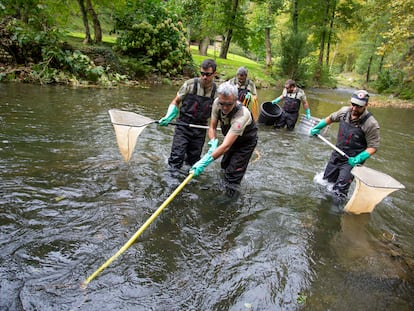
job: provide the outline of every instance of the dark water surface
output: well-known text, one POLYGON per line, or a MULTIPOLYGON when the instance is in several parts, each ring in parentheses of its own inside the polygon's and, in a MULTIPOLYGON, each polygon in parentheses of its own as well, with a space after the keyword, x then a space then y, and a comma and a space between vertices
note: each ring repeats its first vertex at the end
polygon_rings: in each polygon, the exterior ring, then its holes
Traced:
MULTIPOLYGON (((123 163, 107 110, 114 108, 129 110, 157 120, 162 116, 178 88, 172 87, 101 89, 75 89, 63 87, 45 87, 17 84, 0 84, 0 186, 0 310, 414 310, 414 164, 414 109, 371 109, 381 126, 382 141, 379 151, 366 165, 390 175, 405 185, 406 189, 394 192, 382 201, 371 214, 351 215, 340 213, 330 199, 325 189, 313 180, 323 170, 331 151, 325 143, 298 132, 275 131, 268 127, 260 126, 258 147, 242 185, 242 194, 233 200, 223 196, 220 190, 219 162, 214 163, 199 177, 191 180, 132 246, 84 288, 79 285, 109 258, 118 251, 187 176, 187 167, 181 175, 171 175, 166 168, 174 127, 161 128, 154 124, 147 126, 139 137, 134 155, 128 164, 123 163)), ((350 94, 348 90, 325 91, 306 90, 314 117, 324 117, 348 101, 350 94)), ((272 100, 279 93, 259 90, 260 101, 272 100)), ((337 127, 333 126, 329 139, 334 142, 337 127)))

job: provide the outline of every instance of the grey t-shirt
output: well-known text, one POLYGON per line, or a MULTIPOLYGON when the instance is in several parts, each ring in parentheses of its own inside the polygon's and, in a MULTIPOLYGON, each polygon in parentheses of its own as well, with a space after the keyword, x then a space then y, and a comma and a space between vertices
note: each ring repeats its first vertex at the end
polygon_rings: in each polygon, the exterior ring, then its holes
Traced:
MULTIPOLYGON (((380 127, 376 119, 372 115, 362 124, 361 129, 365 134, 365 138, 367 142, 367 147, 372 148, 378 149, 380 142, 380 135, 379 131, 380 127)), ((332 113, 329 117, 332 122, 340 122, 340 121, 346 113, 351 111, 351 108, 348 106, 346 106, 341 108, 341 109, 337 111, 332 113)), ((350 118, 346 118, 344 122, 350 123, 348 124, 357 123, 361 119, 363 119, 368 113, 367 108, 362 115, 357 119, 351 121, 350 118)), ((349 112, 349 117, 351 114, 349 112)))
MULTIPOLYGON (((185 81, 184 83, 180 88, 177 93, 181 100, 183 100, 186 95, 192 93, 194 88, 195 78, 185 81)), ((213 86, 212 86, 208 88, 204 88, 200 81, 200 79, 198 79, 197 91, 196 95, 208 97, 211 97, 212 89, 213 91, 213 86)), ((217 97, 217 93, 216 92, 215 97, 217 97)))
MULTIPOLYGON (((230 118, 224 115, 221 115, 223 125, 232 124, 228 132, 240 137, 243 133, 247 125, 251 124, 252 120, 251 114, 248 108, 244 106, 240 106, 242 107, 230 118)), ((218 103, 218 97, 213 104, 211 118, 213 120, 219 120, 220 115, 221 111, 220 107, 218 103)))

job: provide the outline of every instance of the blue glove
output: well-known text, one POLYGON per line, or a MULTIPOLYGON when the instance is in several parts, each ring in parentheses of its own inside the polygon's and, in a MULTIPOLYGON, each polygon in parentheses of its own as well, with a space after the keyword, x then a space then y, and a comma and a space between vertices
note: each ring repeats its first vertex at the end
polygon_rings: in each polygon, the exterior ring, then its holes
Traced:
POLYGON ((177 117, 179 110, 177 106, 173 104, 170 104, 168 108, 168 110, 166 116, 165 116, 158 121, 159 125, 163 126, 167 126, 175 117, 177 117))
POLYGON ((313 136, 314 136, 320 133, 320 132, 327 124, 325 119, 322 119, 316 126, 310 129, 310 135, 313 136))
POLYGON ((306 118, 308 121, 311 117, 310 110, 308 107, 307 109, 305 109, 306 118))
POLYGON ((356 165, 364 163, 370 156, 370 154, 365 150, 363 151, 354 157, 350 157, 348 160, 348 164, 349 164, 353 167, 356 165))
POLYGON ((210 147, 207 153, 211 155, 215 150, 216 148, 217 150, 218 144, 218 139, 216 138, 212 139, 208 142, 208 144, 210 147))
POLYGON ((277 98, 272 101, 272 105, 273 103, 274 105, 279 103, 281 99, 280 98, 280 97, 277 98))
POLYGON ((212 154, 206 153, 199 161, 194 164, 190 170, 190 173, 193 173, 195 177, 202 173, 207 166, 214 161, 214 158, 210 155, 212 154))

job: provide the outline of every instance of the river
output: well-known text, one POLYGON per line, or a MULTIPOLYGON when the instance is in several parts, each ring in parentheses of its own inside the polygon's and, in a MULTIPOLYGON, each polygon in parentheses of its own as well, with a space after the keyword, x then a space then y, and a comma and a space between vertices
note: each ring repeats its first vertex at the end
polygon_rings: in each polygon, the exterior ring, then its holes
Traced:
MULTIPOLYGON (((123 253, 84 288, 81 283, 121 248, 187 176, 187 168, 180 174, 172 174, 166 169, 174 127, 147 126, 140 135, 131 160, 125 164, 120 154, 108 113, 114 107, 156 119, 162 116, 178 88, 169 86, 105 89, 57 87, 2 83, 0 87, 1 98, 0 165, 1 170, 0 223, 1 236, 0 251, 0 310, 367 310, 414 310, 414 168, 411 157, 414 151, 414 109, 370 108, 381 125, 381 148, 365 165, 393 177, 406 186, 386 197, 370 214, 353 215, 340 212, 332 202, 326 190, 313 180, 323 170, 332 149, 321 141, 299 132, 276 131, 262 124, 259 128, 259 144, 241 186, 242 193, 235 199, 229 199, 220 192, 219 160, 212 164, 198 177, 191 180, 128 250, 123 253)), ((324 117, 349 101, 351 90, 326 90, 308 89, 307 93, 313 117, 324 117)), ((259 90, 260 102, 271 100, 277 96, 274 90, 259 90)), ((334 142, 337 126, 333 125, 327 138, 334 142)))

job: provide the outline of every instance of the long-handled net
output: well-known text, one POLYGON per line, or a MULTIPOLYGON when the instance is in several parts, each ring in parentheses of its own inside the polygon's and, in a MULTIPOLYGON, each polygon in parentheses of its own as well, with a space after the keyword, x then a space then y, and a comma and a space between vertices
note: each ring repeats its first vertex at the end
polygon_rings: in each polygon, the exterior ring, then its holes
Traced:
MULTIPOLYGON (((117 142, 121 153, 125 161, 128 162, 130 159, 135 148, 138 137, 145 128, 147 126, 153 123, 158 123, 158 121, 149 118, 132 112, 115 109, 111 109, 109 112, 110 118, 115 130, 117 142)), ((194 124, 190 124, 182 122, 170 122, 167 124, 178 126, 183 126, 192 128, 203 129, 208 129, 208 126, 204 125, 194 124)), ((217 130, 221 130, 221 128, 217 128, 217 130)))
MULTIPOLYGON (((301 115, 301 117, 299 123, 297 127, 297 131, 303 134, 305 134, 309 135, 310 131, 310 129, 317 125, 321 120, 321 119, 314 117, 309 118, 311 119, 307 119, 305 115, 301 115)), ((328 124, 327 126, 322 129, 320 133, 321 135, 325 136, 329 133, 330 127, 328 124)))
POLYGON ((142 116, 132 112, 118 110, 116 109, 110 109, 109 114, 114 128, 119 149, 123 158, 125 162, 129 162, 135 147, 137 139, 140 134, 145 128, 148 125, 157 122, 153 120, 144 116, 142 116))
MULTIPOLYGON (((372 212, 376 205, 382 201, 387 195, 397 190, 406 188, 406 187, 390 176, 386 174, 364 166, 355 166, 351 171, 355 178, 356 184, 354 191, 351 198, 343 209, 347 212, 355 214, 368 213, 372 212)), ((318 137, 344 157, 349 158, 344 152, 321 135, 317 135, 318 137)))
POLYGON ((252 96, 250 97, 245 97, 245 99, 243 101, 243 105, 247 107, 251 112, 255 121, 259 120, 258 119, 259 113, 259 106, 257 96, 252 96))
POLYGON ((389 194, 397 190, 406 188, 405 186, 390 176, 365 166, 357 166, 352 169, 351 173, 354 175, 356 182, 355 189, 351 198, 343 209, 346 211, 355 214, 368 213, 372 212, 376 205, 382 201, 389 194))

